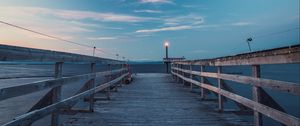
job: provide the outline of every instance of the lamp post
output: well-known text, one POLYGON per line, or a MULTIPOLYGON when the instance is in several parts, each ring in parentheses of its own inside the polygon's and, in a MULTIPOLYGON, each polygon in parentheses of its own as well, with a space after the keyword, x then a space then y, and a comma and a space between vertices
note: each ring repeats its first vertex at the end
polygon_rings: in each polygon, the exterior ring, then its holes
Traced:
POLYGON ((165 55, 166 62, 165 60, 166 68, 166 73, 169 73, 169 69, 168 71, 169 66, 168 55, 168 51, 169 43, 167 40, 164 44, 165 48, 165 52, 166 56, 165 55))
POLYGON ((169 43, 167 42, 165 42, 164 47, 165 45, 166 57, 164 58, 168 58, 168 49, 169 43))
POLYGON ((246 40, 246 41, 248 45, 249 51, 251 52, 252 51, 250 43, 253 39, 251 37, 246 40))
POLYGON ((93 50, 93 58, 95 56, 95 52, 96 48, 94 45, 93 50))
POLYGON ((117 60, 119 59, 119 54, 116 54, 117 60))
POLYGON ((94 41, 93 53, 93 58, 95 56, 96 44, 95 46, 96 43, 94 41))

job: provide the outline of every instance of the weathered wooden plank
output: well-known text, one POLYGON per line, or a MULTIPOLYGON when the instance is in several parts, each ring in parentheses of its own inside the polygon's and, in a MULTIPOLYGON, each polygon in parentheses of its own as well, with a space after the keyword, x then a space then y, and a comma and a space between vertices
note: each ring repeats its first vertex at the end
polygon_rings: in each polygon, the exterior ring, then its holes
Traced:
POLYGON ((109 71, 97 72, 96 74, 96 78, 101 77, 107 75, 119 73, 123 71, 126 71, 128 69, 124 68, 120 68, 122 69, 118 69, 109 71))
POLYGON ((174 69, 178 71, 182 71, 188 73, 194 74, 195 75, 208 77, 215 78, 221 78, 221 79, 233 81, 245 84, 250 84, 255 85, 259 87, 263 87, 271 89, 285 92, 297 95, 300 95, 300 84, 295 83, 291 82, 280 81, 276 80, 267 79, 259 78, 255 78, 247 76, 236 75, 224 74, 220 74, 209 72, 202 72, 185 70, 178 68, 174 67, 171 69, 174 69))
MULTIPOLYGON (((36 109, 40 109, 49 105, 53 104, 52 99, 53 89, 51 90, 38 101, 28 112, 30 112, 36 110, 36 109)), ((81 93, 84 91, 88 90, 92 79, 90 80, 89 80, 84 84, 83 85, 80 89, 80 90, 75 93, 74 95, 81 93)), ((69 106, 71 107, 75 105, 75 104, 71 105, 69 106)))
POLYGON ((265 87, 271 89, 285 92, 297 95, 300 95, 300 85, 296 83, 290 82, 281 81, 268 79, 259 78, 255 78, 246 76, 234 75, 224 74, 220 74, 219 77, 223 79, 229 80, 246 84, 252 84, 261 87, 265 87))
POLYGON ((10 98, 19 96, 35 92, 50 88, 51 88, 62 85, 70 84, 77 81, 81 80, 83 81, 87 81, 93 78, 95 75, 96 73, 96 77, 99 77, 113 73, 117 73, 121 71, 123 71, 126 69, 117 69, 119 70, 107 71, 101 72, 88 74, 78 75, 70 77, 64 77, 56 79, 51 79, 40 81, 35 82, 17 86, 9 87, 4 88, 0 89, 0 101, 3 100, 10 98), (20 90, 21 89, 23 90, 20 90))
POLYGON ((19 96, 35 92, 50 88, 52 88, 58 86, 62 84, 70 84, 77 81, 82 80, 86 81, 90 79, 91 79, 92 75, 90 74, 86 74, 84 75, 80 75, 69 77, 65 77, 57 79, 51 79, 35 82, 17 86, 9 87, 4 88, 0 89, 0 100, 4 100, 10 98, 19 96), (21 89, 23 90, 18 90, 21 89))
MULTIPOLYGON (((104 89, 105 93, 107 99, 110 100, 111 98, 110 99, 111 94, 110 91, 110 87, 108 87, 104 89)), ((106 77, 108 83, 110 81, 113 80, 113 74, 109 74, 107 78, 106 77)), ((109 71, 111 71, 112 67, 113 66, 109 65, 109 71)))
MULTIPOLYGON (((182 78, 182 84, 185 85, 185 82, 182 78)), ((182 69, 184 69, 184 65, 182 63, 181 68, 182 69)), ((185 76, 185 73, 183 72, 181 72, 181 75, 185 76)))
POLYGON ((52 103, 52 98, 53 90, 48 91, 36 104, 35 104, 30 108, 28 112, 34 111, 34 110, 43 108, 44 107, 52 104, 53 102, 52 103))
MULTIPOLYGON (((94 99, 93 101, 94 97, 94 93, 90 95, 89 107, 89 111, 92 112, 94 111, 94 99)), ((91 63, 90 70, 91 73, 96 73, 96 64, 95 63, 91 63)), ((91 89, 95 87, 95 80, 96 76, 90 80, 89 87, 91 89)))
POLYGON ((0 61, 27 61, 46 62, 92 62, 103 63, 107 63, 120 64, 125 62, 111 59, 95 57, 91 56, 77 54, 62 52, 46 50, 30 48, 20 47, 8 45, 4 45, 0 44, 0 61))
MULTIPOLYGON (((218 94, 218 107, 220 108, 218 108, 220 112, 223 112, 224 106, 224 101, 222 96, 219 92, 218 94)), ((218 87, 220 90, 223 89, 223 84, 221 79, 219 77, 218 80, 218 87)), ((222 70, 222 68, 220 65, 217 69, 218 74, 221 74, 222 70)))
POLYGON ((273 49, 260 51, 235 55, 236 56, 230 56, 217 58, 211 59, 198 60, 182 61, 177 61, 173 63, 180 64, 185 64, 187 65, 192 63, 195 65, 200 65, 217 66, 221 66, 242 65, 246 65, 267 64, 274 64, 295 63, 300 63, 300 45, 293 45, 295 46, 291 46, 273 49))
MULTIPOLYGON (((261 103, 265 105, 280 111, 286 113, 286 111, 282 108, 284 107, 279 106, 281 105, 277 103, 265 90, 261 88, 260 91, 262 97, 261 98, 261 103)), ((285 125, 281 123, 282 126, 287 126, 285 125)))
MULTIPOLYGON (((252 100, 258 103, 262 102, 261 101, 261 90, 262 88, 255 85, 253 85, 252 88, 252 100)), ((262 124, 262 114, 257 111, 254 108, 254 117, 253 115, 254 121, 254 125, 257 126, 261 126, 262 124)), ((252 68, 252 76, 255 78, 260 78, 260 65, 253 65, 252 68)))
MULTIPOLYGON (((176 81, 178 84, 180 80, 179 81, 179 77, 178 78, 177 76, 176 81)), ((175 64, 177 65, 175 66, 179 68, 179 64, 175 64)), ((178 70, 177 69, 176 73, 180 74, 178 70)))
MULTIPOLYGON (((204 88, 200 87, 201 93, 201 99, 205 99, 205 92, 206 90, 204 88)), ((200 76, 200 82, 203 83, 204 83, 205 79, 204 76, 200 76)), ((205 66, 203 65, 200 66, 200 71, 203 72, 204 72, 205 66)), ((196 75, 195 73, 194 75, 196 75)), ((192 74, 193 74, 193 73, 192 72, 192 74)))
MULTIPOLYGON (((249 126, 253 123, 251 122, 231 113, 218 114, 208 105, 212 102, 204 103, 194 98, 198 94, 186 92, 183 91, 189 91, 188 89, 170 82, 171 78, 169 75, 158 73, 145 73, 134 76, 135 80, 131 86, 126 86, 121 92, 114 94, 114 100, 106 104, 102 102, 97 103, 97 110, 106 110, 104 111, 98 111, 97 113, 89 114, 82 114, 70 117, 71 119, 78 118, 76 124, 81 126, 90 125, 101 125, 126 126, 124 125, 133 126, 204 126, 211 126, 236 125, 249 126), (84 116, 86 118, 79 118, 84 116)), ((74 123, 71 124, 67 121, 66 125, 74 125, 74 123)), ((100 97, 100 100, 105 100, 104 97, 100 97)))
POLYGON ((261 99, 261 103, 268 106, 283 112, 286 112, 282 106, 275 101, 275 99, 274 99, 263 89, 261 89, 261 92, 260 92, 262 96, 261 99))
POLYGON ((291 115, 289 115, 285 113, 272 108, 262 104, 256 102, 241 96, 218 88, 204 83, 201 83, 197 81, 187 78, 184 77, 176 73, 172 73, 175 75, 184 80, 189 82, 194 83, 194 84, 207 89, 214 92, 219 93, 224 96, 235 101, 240 103, 254 110, 259 112, 264 115, 273 119, 286 125, 293 126, 299 126, 300 124, 300 119, 291 115))
MULTIPOLYGON (((189 66, 189 70, 192 71, 193 71, 193 68, 191 63, 189 66)), ((193 91, 193 84, 191 82, 190 85, 191 91, 193 91)), ((193 74, 189 74, 189 78, 193 79, 193 74)))
MULTIPOLYGON (((218 93, 212 92, 208 90, 205 90, 204 93, 207 94, 213 93, 217 98, 219 95, 218 93)), ((204 77, 204 82, 200 82, 203 83, 207 83, 205 84, 213 85, 213 83, 211 83, 208 79, 204 77)), ((227 101, 225 96, 224 98, 223 96, 223 100, 226 101, 227 101)), ((218 102, 218 98, 216 101, 218 102)))
MULTIPOLYGON (((52 103, 56 103, 60 101, 61 99, 61 93, 62 87, 61 85, 63 84, 59 84, 59 86, 53 87, 51 93, 52 91, 51 99, 52 103)), ((54 77, 57 78, 61 78, 62 76, 62 68, 63 62, 56 62, 55 64, 54 77)), ((51 126, 59 126, 60 124, 60 116, 58 112, 53 112, 51 115, 51 126)))
MULTIPOLYGON (((80 112, 84 111, 93 112, 94 110, 94 102, 96 101, 94 97, 94 96, 95 91, 94 93, 93 93, 88 97, 90 98, 84 98, 84 101, 86 101, 90 103, 89 106, 89 110, 74 110, 70 109, 76 104, 74 103, 75 104, 70 104, 68 109, 63 109, 65 110, 59 112, 63 112, 65 114, 67 114, 75 112, 80 112)), ((82 86, 79 91, 78 91, 73 95, 76 95, 83 92, 87 90, 95 87, 95 79, 91 79, 82 86)), ((125 68, 120 68, 124 70, 123 71, 115 70, 111 70, 113 71, 109 70, 107 74, 113 74, 117 73, 118 77, 124 74, 125 72, 126 74, 125 68)), ((95 72, 96 68, 95 70, 95 63, 91 63, 91 72, 95 72)))
MULTIPOLYGON (((235 93, 235 91, 223 80, 222 79, 223 87, 224 89, 230 92, 235 93)), ((241 111, 249 111, 249 108, 239 103, 234 101, 235 104, 239 107, 241 111)))
POLYGON ((42 118, 51 113, 57 111, 62 108, 68 108, 70 104, 71 105, 75 103, 79 100, 95 92, 98 92, 116 83, 122 79, 123 78, 129 75, 129 73, 126 73, 124 74, 116 79, 115 79, 111 81, 100 85, 92 89, 91 89, 70 97, 61 101, 50 105, 41 109, 35 110, 31 112, 25 114, 15 118, 14 120, 7 123, 2 126, 7 126, 26 125, 30 124, 35 121, 42 118))
MULTIPOLYGON (((89 88, 90 90, 90 84, 92 81, 92 79, 88 81, 83 84, 83 86, 73 95, 76 95, 88 90, 89 88)), ((70 110, 71 110, 71 108, 77 103, 72 103, 74 104, 69 104, 68 108, 66 108, 62 111, 67 110, 65 111, 70 110)), ((44 106, 41 108, 45 107, 47 106, 44 106)), ((91 110, 87 110, 85 111, 89 111, 91 110)), ((84 100, 85 102, 85 97, 84 100)), ((88 99, 90 99, 89 97, 88 99)))
POLYGON ((282 123, 287 125, 294 126, 299 126, 300 124, 300 119, 291 115, 289 115, 285 113, 272 108, 262 104, 252 101, 251 100, 235 94, 229 92, 224 90, 221 90, 220 93, 224 96, 229 98, 242 104, 259 112, 264 115, 282 123))

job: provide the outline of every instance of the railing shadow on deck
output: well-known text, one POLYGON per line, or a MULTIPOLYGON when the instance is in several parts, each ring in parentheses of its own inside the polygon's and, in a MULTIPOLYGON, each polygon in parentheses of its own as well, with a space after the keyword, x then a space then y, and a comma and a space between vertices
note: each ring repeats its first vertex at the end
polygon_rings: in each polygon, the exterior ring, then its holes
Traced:
POLYGON ((96 93, 105 90, 107 96, 109 99, 109 93, 112 87, 116 88, 122 84, 126 79, 130 77, 130 71, 126 62, 109 59, 87 56, 83 55, 60 52, 45 50, 27 48, 4 45, 0 45, 0 61, 8 64, 13 61, 13 64, 24 63, 23 61, 30 62, 34 62, 37 64, 44 62, 51 62, 55 65, 54 70, 54 78, 15 86, 0 88, 0 101, 29 94, 47 89, 51 89, 26 113, 13 119, 13 120, 3 125, 4 126, 21 126, 30 125, 36 121, 46 116, 51 114, 51 125, 56 126, 60 125, 60 115, 64 114, 82 112, 94 112, 94 103, 97 98, 93 96, 96 93), (89 73, 87 74, 76 75, 67 77, 63 77, 62 74, 63 66, 64 62, 73 63, 77 63, 82 62, 90 64, 89 73), (77 92, 70 97, 63 99, 61 98, 62 90, 62 86, 71 84, 80 81, 85 82, 77 92), (72 109, 73 106, 81 100, 89 103, 89 109, 76 110, 72 109), (96 72, 96 64, 107 64, 109 71, 96 72), (104 83, 96 82, 96 79, 101 77, 105 77, 106 78, 104 83), (117 66, 117 69, 112 69, 112 65, 117 66))
POLYGON ((267 79, 260 78, 260 65, 267 64, 283 64, 300 63, 300 45, 295 45, 293 46, 278 48, 274 49, 231 56, 212 59, 199 60, 185 61, 176 61, 172 62, 171 67, 171 73, 174 79, 178 82, 180 81, 190 83, 191 87, 196 86, 200 87, 201 91, 201 98, 205 99, 205 91, 210 91, 216 93, 218 97, 218 110, 223 113, 224 109, 224 98, 228 98, 234 101, 241 109, 245 108, 249 108, 253 111, 254 121, 254 125, 258 126, 262 125, 262 114, 275 120, 279 122, 283 125, 294 126, 300 126, 300 119, 292 115, 286 113, 279 103, 278 103, 262 88, 266 88, 283 92, 288 93, 299 96, 300 94, 300 84, 296 83, 267 79), (241 83, 252 86, 252 99, 247 98, 239 95, 235 93, 231 89, 223 80, 227 80, 235 82, 241 83), (241 66, 243 65, 252 66, 252 76, 235 75, 231 74, 226 74, 222 73, 222 67, 227 66, 241 66), (207 82, 206 77, 211 78, 217 79, 217 83, 218 87, 213 86, 207 82), (217 67, 217 72, 204 72, 204 69, 206 66, 217 67), (193 66, 200 66, 201 70, 199 71, 193 70, 193 66), (195 76, 200 76, 200 81, 197 81, 192 78, 195 76))

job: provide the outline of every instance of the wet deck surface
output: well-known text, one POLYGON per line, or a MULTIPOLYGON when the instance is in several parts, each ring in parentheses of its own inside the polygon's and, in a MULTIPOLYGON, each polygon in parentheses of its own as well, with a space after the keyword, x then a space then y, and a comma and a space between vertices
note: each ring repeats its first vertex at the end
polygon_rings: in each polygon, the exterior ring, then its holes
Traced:
POLYGON ((138 125, 142 126, 149 125, 153 126, 178 125, 208 125, 213 126, 222 125, 248 125, 248 123, 243 121, 236 115, 227 113, 223 114, 219 113, 213 109, 216 108, 216 104, 212 102, 207 104, 207 101, 201 101, 198 93, 191 93, 189 87, 174 83, 170 75, 164 74, 139 74, 134 77, 134 81, 130 84, 118 89, 118 92, 112 93, 112 99, 110 100, 97 101, 95 104, 95 113, 81 113, 73 116, 69 116, 67 120, 64 121, 64 125, 69 126, 86 125, 97 126, 102 125, 107 126, 111 125, 116 126, 133 126, 138 125))

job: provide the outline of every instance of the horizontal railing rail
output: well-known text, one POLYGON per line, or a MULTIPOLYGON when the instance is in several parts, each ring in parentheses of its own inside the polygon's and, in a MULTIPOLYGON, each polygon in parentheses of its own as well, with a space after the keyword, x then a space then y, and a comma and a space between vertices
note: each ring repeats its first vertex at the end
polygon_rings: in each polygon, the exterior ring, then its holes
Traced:
POLYGON ((4 126, 8 126, 25 125, 29 125, 33 122, 46 116, 50 114, 63 108, 68 108, 77 102, 81 99, 89 95, 93 94, 109 87, 121 80, 125 77, 129 75, 129 73, 125 73, 119 77, 106 83, 102 84, 91 89, 85 91, 81 93, 75 95, 63 100, 50 105, 40 109, 35 110, 20 116, 15 118, 14 120, 3 125, 4 126))
POLYGON ((6 99, 15 97, 20 96, 27 94, 36 92, 47 89, 55 87, 64 85, 71 84, 77 81, 83 81, 85 82, 91 79, 95 79, 102 76, 114 74, 119 73, 126 70, 125 68, 121 68, 116 70, 99 72, 73 76, 69 77, 66 77, 51 79, 44 80, 36 82, 29 83, 22 85, 15 86, 3 88, 0 88, 0 101, 6 99))
POLYGON ((234 100, 234 101, 244 105, 267 116, 284 124, 291 126, 296 126, 300 125, 300 119, 291 115, 289 115, 285 113, 272 108, 267 106, 251 100, 242 96, 241 96, 219 88, 205 83, 201 83, 197 81, 187 78, 176 73, 172 72, 172 74, 173 74, 188 82, 193 83, 193 84, 201 87, 214 92, 231 99, 234 100))
POLYGON ((272 108, 267 106, 251 100, 247 98, 241 96, 219 88, 217 87, 212 86, 208 84, 198 82, 189 78, 187 78, 176 73, 172 72, 172 74, 173 74, 188 82, 193 83, 193 84, 201 87, 214 92, 222 95, 246 106, 267 116, 284 124, 291 126, 298 126, 300 123, 300 119, 291 115, 289 115, 285 113, 272 108))
POLYGON ((237 75, 225 74, 221 74, 210 72, 203 72, 187 70, 175 67, 171 68, 174 70, 175 70, 189 74, 197 75, 206 77, 215 78, 219 78, 225 80, 233 81, 238 82, 243 84, 247 84, 254 85, 259 87, 263 87, 271 89, 285 92, 297 95, 300 95, 300 84, 295 83, 291 82, 280 81, 276 80, 267 79, 257 78, 246 76, 237 75))
MULTIPOLYGON (((24 114, 15 118, 11 121, 3 125, 6 126, 29 125, 51 113, 51 126, 61 126, 60 115, 80 112, 94 112, 94 102, 98 99, 93 95, 100 91, 104 91, 108 100, 110 97, 110 90, 115 89, 131 77, 130 68, 126 62, 112 59, 89 56, 84 55, 61 52, 47 50, 28 48, 5 45, 0 45, 0 65, 47 65, 45 70, 52 67, 48 65, 54 65, 54 67, 52 79, 46 79, 39 81, 21 84, 22 85, 4 87, 0 88, 0 101, 2 102, 8 99, 22 96, 47 89, 51 89, 43 96, 24 114), (80 64, 89 65, 88 74, 75 75, 66 77, 63 77, 63 64, 80 64), (77 92, 70 97, 62 100, 62 86, 73 84, 77 82, 83 82, 83 83, 77 92), (82 98, 84 102, 88 102, 89 106, 88 110, 83 109, 75 110, 72 107, 82 98), (98 72, 96 70, 96 65, 105 65, 99 67, 107 67, 106 71, 98 72)), ((42 76, 37 74, 34 76, 42 76)), ((27 69, 31 70, 31 67, 27 69)))
POLYGON ((260 78, 260 65, 265 64, 300 64, 300 45, 295 45, 293 46, 273 49, 243 54, 239 54, 234 56, 230 56, 212 59, 198 60, 174 61, 171 65, 171 73, 178 83, 181 80, 183 84, 189 83, 192 89, 194 85, 199 86, 201 90, 201 98, 205 99, 205 91, 209 91, 217 93, 218 99, 218 110, 223 113, 224 107, 224 98, 228 98, 232 100, 237 103, 247 107, 253 110, 254 114, 254 125, 258 126, 262 125, 262 115, 269 117, 285 125, 294 126, 300 126, 300 121, 299 117, 296 117, 287 113, 264 89, 265 88, 269 89, 272 91, 279 91, 283 93, 288 93, 293 95, 300 96, 300 83, 282 81, 269 79, 260 78), (231 82, 236 82, 252 86, 252 100, 237 94, 226 84, 227 81, 231 82), (222 68, 225 66, 240 66, 243 65, 250 65, 252 68, 252 76, 248 76, 222 73, 222 68), (205 71, 205 66, 216 67, 218 72, 209 72, 205 71), (213 86, 213 85, 207 82, 207 78, 217 79, 217 86, 213 86), (200 66, 200 71, 193 70, 193 66, 200 66), (198 81, 193 78, 195 76, 199 76, 200 80, 198 81), (223 80, 227 80, 226 82, 223 80))

